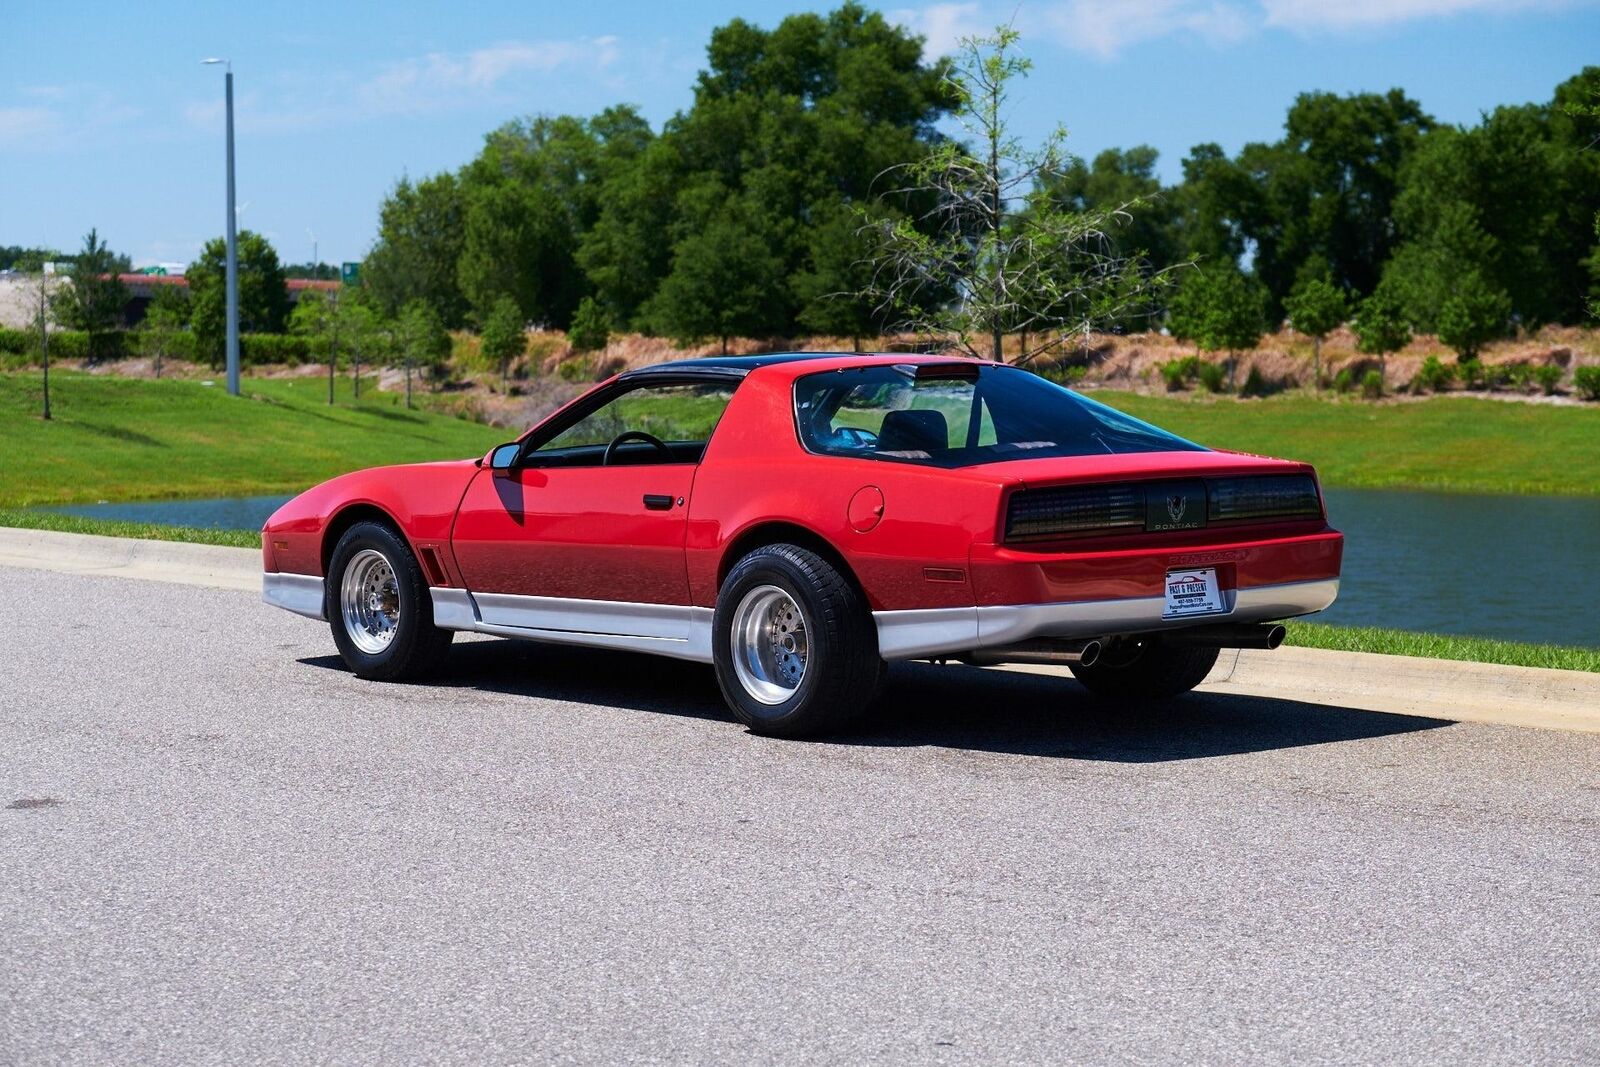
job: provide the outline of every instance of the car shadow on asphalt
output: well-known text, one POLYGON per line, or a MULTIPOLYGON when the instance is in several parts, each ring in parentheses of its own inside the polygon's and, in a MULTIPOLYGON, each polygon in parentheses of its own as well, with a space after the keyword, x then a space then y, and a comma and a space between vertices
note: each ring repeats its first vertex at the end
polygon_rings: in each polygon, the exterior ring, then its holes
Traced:
MULTIPOLYGON (((1301 701, 1203 691, 1172 700, 1135 705, 1098 699, 1069 678, 989 668, 909 663, 895 665, 885 692, 853 731, 820 739, 820 743, 878 747, 926 747, 1124 763, 1168 762, 1384 737, 1454 725, 1448 720, 1368 711, 1301 701)), ((502 640, 458 641, 444 670, 429 685, 574 702, 644 712, 735 723, 722 700, 710 667, 640 654, 502 640)), ((336 655, 302 658, 305 665, 345 672, 346 668, 336 655)))

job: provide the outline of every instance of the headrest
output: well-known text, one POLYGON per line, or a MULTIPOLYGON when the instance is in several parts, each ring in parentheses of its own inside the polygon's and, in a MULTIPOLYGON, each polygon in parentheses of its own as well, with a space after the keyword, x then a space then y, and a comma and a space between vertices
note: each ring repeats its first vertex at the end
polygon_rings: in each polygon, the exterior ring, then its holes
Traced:
POLYGON ((909 451, 935 451, 948 449, 948 430, 945 415, 937 410, 895 410, 887 413, 879 431, 877 449, 886 452, 909 451))

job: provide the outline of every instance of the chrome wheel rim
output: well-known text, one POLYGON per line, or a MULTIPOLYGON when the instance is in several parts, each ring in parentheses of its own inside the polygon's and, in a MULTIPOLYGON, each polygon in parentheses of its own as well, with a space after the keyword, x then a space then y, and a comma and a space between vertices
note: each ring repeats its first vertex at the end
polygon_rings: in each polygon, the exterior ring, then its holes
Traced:
POLYGON ((808 646, 804 614, 794 599, 784 590, 774 585, 762 585, 747 592, 733 614, 730 643, 735 674, 748 695, 764 704, 777 705, 791 698, 802 683, 807 668, 808 646))
POLYGON ((380 654, 392 643, 399 618, 398 587, 393 568, 387 558, 376 550, 366 549, 357 553, 346 566, 341 585, 341 612, 346 633, 359 650, 368 654, 380 654))

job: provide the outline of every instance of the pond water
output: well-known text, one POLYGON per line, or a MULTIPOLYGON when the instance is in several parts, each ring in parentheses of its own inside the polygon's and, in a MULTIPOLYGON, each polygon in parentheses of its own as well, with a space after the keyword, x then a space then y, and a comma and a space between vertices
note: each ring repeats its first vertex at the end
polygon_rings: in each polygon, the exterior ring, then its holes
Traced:
MULTIPOLYGON (((1600 499, 1452 494, 1403 491, 1332 489, 1325 492, 1332 524, 1347 535, 1341 598, 1319 621, 1600 648, 1600 499)), ((253 497, 66 507, 51 510, 93 517, 225 529, 257 529, 288 496, 253 497)))

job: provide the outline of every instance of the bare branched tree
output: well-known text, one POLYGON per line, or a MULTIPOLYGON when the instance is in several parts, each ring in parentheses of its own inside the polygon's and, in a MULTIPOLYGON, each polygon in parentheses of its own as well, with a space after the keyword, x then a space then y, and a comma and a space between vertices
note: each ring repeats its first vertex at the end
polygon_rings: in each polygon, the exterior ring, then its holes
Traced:
POLYGON ((1141 257, 1120 254, 1112 235, 1143 202, 1137 199, 1109 209, 1070 210, 1047 192, 1070 163, 1064 128, 1058 127, 1039 149, 1029 149, 1009 133, 1005 114, 1011 83, 1031 70, 1031 62, 1013 52, 1019 33, 1005 25, 990 36, 964 39, 950 79, 961 103, 957 113, 971 142, 943 141, 923 159, 887 170, 880 178, 898 186, 886 194, 909 203, 931 204, 919 217, 863 218, 862 232, 872 240, 871 280, 865 293, 887 322, 976 356, 1001 361, 1006 334, 1022 337, 1016 363, 1025 364, 1093 331, 1148 315, 1154 293, 1170 283, 1170 270, 1154 271, 1141 257))

